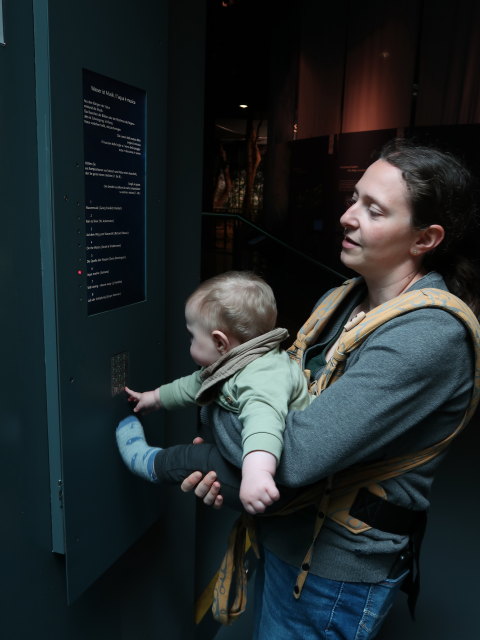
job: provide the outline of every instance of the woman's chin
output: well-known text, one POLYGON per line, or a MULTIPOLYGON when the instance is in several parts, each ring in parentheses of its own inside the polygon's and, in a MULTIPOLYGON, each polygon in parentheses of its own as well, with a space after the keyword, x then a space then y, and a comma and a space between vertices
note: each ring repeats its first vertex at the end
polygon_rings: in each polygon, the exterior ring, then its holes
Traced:
POLYGON ((344 250, 342 250, 340 254, 340 259, 343 264, 347 267, 351 269, 355 269, 355 263, 359 261, 355 261, 354 257, 350 255, 348 251, 344 250))
POLYGON ((349 256, 347 252, 342 251, 340 255, 340 259, 342 263, 345 267, 359 275, 363 276, 363 270, 360 261, 356 260, 349 256))

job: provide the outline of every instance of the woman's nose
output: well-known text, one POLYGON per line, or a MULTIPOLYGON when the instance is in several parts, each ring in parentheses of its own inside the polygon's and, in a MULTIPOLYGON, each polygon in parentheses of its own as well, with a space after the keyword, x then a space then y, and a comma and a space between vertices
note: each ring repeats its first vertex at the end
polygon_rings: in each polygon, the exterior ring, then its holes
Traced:
POLYGON ((343 214, 340 219, 340 224, 345 227, 354 227, 357 223, 356 219, 355 206, 356 203, 352 203, 349 207, 343 214))

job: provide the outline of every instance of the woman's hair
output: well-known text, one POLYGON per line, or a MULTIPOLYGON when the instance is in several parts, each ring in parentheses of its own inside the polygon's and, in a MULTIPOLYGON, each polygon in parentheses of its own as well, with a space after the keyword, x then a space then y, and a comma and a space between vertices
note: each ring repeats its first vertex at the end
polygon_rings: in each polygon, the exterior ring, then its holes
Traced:
POLYGON ((202 327, 210 333, 215 330, 220 330, 233 336, 242 343, 274 329, 277 317, 277 310, 275 298, 271 287, 261 278, 251 271, 230 271, 215 276, 203 282, 189 297, 186 302, 187 306, 193 309, 202 327))
POLYGON ((436 270, 442 274, 450 291, 466 302, 478 317, 480 310, 479 278, 476 267, 472 260, 464 255, 476 224, 476 210, 477 188, 470 172, 458 159, 451 154, 432 147, 422 146, 407 140, 397 139, 391 141, 384 146, 379 157, 400 170, 407 186, 412 213, 412 225, 418 229, 426 228, 433 224, 441 225, 446 233, 443 241, 433 250, 425 254, 423 264, 427 270, 436 270))

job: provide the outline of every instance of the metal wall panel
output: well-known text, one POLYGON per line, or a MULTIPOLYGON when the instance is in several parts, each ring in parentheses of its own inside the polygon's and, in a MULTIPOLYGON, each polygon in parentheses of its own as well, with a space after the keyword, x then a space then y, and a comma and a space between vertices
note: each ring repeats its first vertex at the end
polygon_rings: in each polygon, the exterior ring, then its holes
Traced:
MULTIPOLYGON (((115 425, 128 411, 125 394, 112 395, 112 383, 117 386, 125 381, 137 388, 145 388, 154 380, 161 380, 164 321, 165 112, 166 106, 166 43, 157 36, 155 25, 162 16, 156 4, 147 0, 110 2, 89 0, 79 3, 39 0, 34 4, 36 49, 39 164, 41 190, 42 246, 44 269, 44 297, 52 505, 53 550, 66 555, 68 598, 73 601, 157 520, 162 511, 162 491, 129 473, 121 461, 113 438, 115 425), (146 96, 145 134, 145 248, 137 248, 137 258, 129 254, 124 278, 135 262, 145 263, 145 295, 137 296, 137 302, 107 309, 89 304, 87 242, 84 138, 89 128, 84 126, 84 70, 89 70, 129 91, 146 96), (128 360, 128 373, 117 368, 128 360)), ((159 417, 145 424, 150 442, 161 445, 163 438, 159 417)), ((105 139, 111 133, 104 127, 105 139)))

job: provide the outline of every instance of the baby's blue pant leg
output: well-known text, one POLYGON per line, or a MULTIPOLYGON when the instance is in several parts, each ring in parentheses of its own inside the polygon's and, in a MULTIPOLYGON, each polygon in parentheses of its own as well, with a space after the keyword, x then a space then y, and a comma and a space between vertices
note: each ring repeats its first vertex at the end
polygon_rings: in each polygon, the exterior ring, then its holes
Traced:
POLYGON ((116 439, 118 448, 122 458, 129 469, 134 473, 147 480, 155 483, 158 482, 154 468, 154 462, 156 454, 162 449, 156 447, 152 447, 147 444, 142 426, 139 420, 134 416, 128 416, 119 423, 116 430, 116 439))

